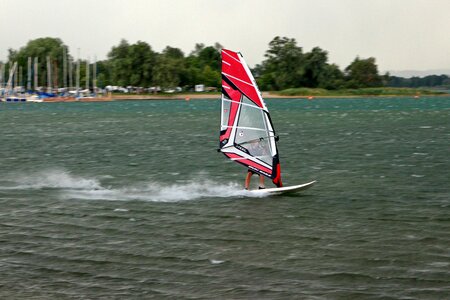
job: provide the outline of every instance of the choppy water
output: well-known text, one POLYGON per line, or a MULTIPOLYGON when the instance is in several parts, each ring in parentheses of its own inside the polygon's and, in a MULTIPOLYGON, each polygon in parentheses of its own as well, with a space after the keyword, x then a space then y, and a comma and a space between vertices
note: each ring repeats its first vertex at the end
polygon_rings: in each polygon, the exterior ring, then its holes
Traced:
POLYGON ((253 198, 243 192, 242 187, 246 170, 215 151, 218 144, 219 102, 204 100, 83 103, 0 104, 0 299, 372 299, 450 299, 450 97, 413 99, 319 99, 312 101, 296 99, 267 101, 275 127, 280 135, 279 149, 285 185, 297 184, 317 178, 318 185, 298 196, 253 198))

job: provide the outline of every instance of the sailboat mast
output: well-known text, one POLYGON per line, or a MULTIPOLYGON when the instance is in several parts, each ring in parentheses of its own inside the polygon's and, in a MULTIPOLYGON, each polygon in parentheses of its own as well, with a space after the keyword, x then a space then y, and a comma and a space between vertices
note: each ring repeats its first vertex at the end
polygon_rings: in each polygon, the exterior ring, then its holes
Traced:
POLYGON ((73 61, 71 57, 69 57, 69 62, 68 60, 69 66, 68 65, 69 72, 69 88, 72 89, 73 89, 73 61))
POLYGON ((58 63, 56 59, 54 62, 53 68, 54 70, 53 77, 55 78, 53 79, 54 87, 56 90, 57 93, 58 91, 58 63))
POLYGON ((0 89, 3 88, 4 79, 5 69, 5 65, 2 63, 0 63, 0 89))
POLYGON ((34 60, 34 88, 36 92, 37 90, 39 85, 38 84, 38 57, 35 57, 34 60))
POLYGON ((14 88, 15 90, 18 86, 19 82, 18 78, 19 79, 21 68, 21 66, 19 66, 18 71, 16 68, 16 71, 14 75, 14 88))
POLYGON ((78 98, 78 94, 80 86, 80 50, 78 47, 78 56, 76 68, 76 94, 78 98))
POLYGON ((67 88, 67 55, 66 46, 63 46, 63 87, 66 88, 67 88))
POLYGON ((18 91, 22 89, 23 87, 23 68, 21 65, 19 68, 18 85, 17 83, 16 88, 19 87, 21 88, 18 91))
POLYGON ((31 76, 32 68, 31 70, 32 66, 32 58, 30 57, 28 57, 28 63, 27 68, 28 66, 27 75, 27 91, 30 91, 31 89, 31 76))
POLYGON ((96 75, 97 73, 96 56, 94 56, 93 73, 93 90, 95 95, 97 91, 97 79, 96 75))
POLYGON ((47 56, 47 92, 51 93, 52 89, 51 72, 51 63, 50 58, 51 57, 47 56))
POLYGON ((5 91, 8 95, 11 91, 12 93, 13 83, 13 79, 17 66, 17 62, 15 62, 12 67, 9 71, 9 76, 7 84, 5 88, 5 91))
POLYGON ((86 89, 89 90, 89 72, 90 74, 89 70, 90 72, 89 67, 90 69, 89 64, 90 66, 89 61, 89 57, 86 62, 86 89))

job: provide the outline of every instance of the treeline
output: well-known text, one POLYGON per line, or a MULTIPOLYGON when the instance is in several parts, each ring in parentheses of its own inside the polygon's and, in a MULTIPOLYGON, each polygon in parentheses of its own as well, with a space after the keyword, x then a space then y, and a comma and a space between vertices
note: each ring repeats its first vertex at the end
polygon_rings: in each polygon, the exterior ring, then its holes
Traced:
POLYGON ((194 49, 189 55, 185 55, 182 50, 168 46, 160 53, 153 51, 150 45, 141 41, 130 45, 126 40, 122 40, 119 45, 113 47, 108 55, 108 59, 102 62, 102 70, 98 76, 104 84, 124 86, 128 85, 145 87, 154 86, 159 86, 164 88, 181 87, 188 89, 197 84, 204 84, 207 86, 220 87, 221 83, 220 66, 220 49, 223 47, 217 43, 213 46, 206 46, 203 44, 196 44, 194 49))
POLYGON ((336 64, 332 64, 328 62, 328 52, 318 47, 313 48, 310 52, 303 52, 303 49, 297 45, 296 40, 285 37, 275 37, 269 44, 269 48, 266 52, 264 61, 255 67, 255 71, 261 90, 282 90, 299 87, 331 89, 378 87, 383 85, 383 77, 379 75, 377 66, 374 58, 363 59, 356 57, 353 62, 342 71, 336 64))
MULTIPOLYGON (((304 52, 294 39, 283 37, 275 37, 269 44, 264 60, 254 68, 253 72, 261 90, 282 90, 301 87, 312 88, 320 88, 330 90, 364 88, 388 86, 401 87, 431 86, 448 84, 448 76, 427 77, 423 79, 410 79, 380 74, 374 57, 364 59, 357 56, 343 71, 335 64, 328 62, 328 52, 318 47, 313 48, 310 52, 304 52)), ((211 46, 196 44, 194 50, 188 55, 178 48, 168 46, 160 53, 154 51, 150 45, 142 41, 131 44, 122 39, 119 44, 112 47, 105 60, 96 62, 97 87, 113 86, 158 87, 165 88, 181 87, 185 90, 190 90, 197 84, 220 88, 221 84, 220 65, 220 50, 222 46, 218 43, 211 46)), ((76 60, 67 47, 60 39, 47 37, 29 41, 27 45, 18 50, 9 49, 8 62, 18 62, 21 72, 22 84, 26 77, 27 62, 29 57, 38 58, 39 64, 38 73, 40 86, 46 86, 47 76, 47 56, 51 59, 53 83, 60 86, 68 81, 64 74, 75 83, 76 60)), ((84 60, 79 65, 79 74, 81 85, 86 81, 88 61, 84 60)))
POLYGON ((416 77, 406 78, 394 76, 389 76, 387 85, 391 87, 409 87, 413 88, 426 87, 439 87, 450 86, 450 77, 446 75, 431 75, 423 77, 416 77))
MULTIPOLYGON (((95 62, 96 76, 96 86, 103 87, 109 85, 143 87, 159 86, 163 88, 175 87, 179 86, 188 89, 196 84, 202 83, 207 86, 220 87, 221 83, 220 66, 220 53, 221 45, 207 46, 203 44, 196 44, 194 49, 189 55, 185 55, 180 49, 168 46, 160 53, 154 51, 150 45, 145 42, 139 41, 134 44, 130 44, 125 40, 121 40, 117 46, 112 47, 105 60, 95 62)), ((93 61, 82 60, 78 61, 60 39, 47 37, 29 41, 27 45, 18 50, 9 49, 8 62, 2 73, 7 74, 14 61, 21 67, 18 75, 19 85, 23 85, 27 78, 27 66, 28 58, 38 58, 38 81, 40 86, 47 86, 47 74, 51 73, 53 85, 61 87, 64 82, 68 82, 67 77, 71 79, 71 87, 75 86, 76 77, 79 77, 80 86, 89 86, 85 79, 93 77, 93 61), (50 72, 48 72, 47 59, 49 56, 51 63, 50 72), (88 65, 90 76, 86 73, 88 65)))

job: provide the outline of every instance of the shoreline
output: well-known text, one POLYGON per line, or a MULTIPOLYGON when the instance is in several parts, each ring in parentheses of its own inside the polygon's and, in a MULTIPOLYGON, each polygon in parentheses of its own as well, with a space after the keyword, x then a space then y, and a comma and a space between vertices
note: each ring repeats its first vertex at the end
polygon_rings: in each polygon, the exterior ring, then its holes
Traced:
MULTIPOLYGON (((123 101, 129 101, 140 100, 144 101, 151 100, 183 100, 187 101, 192 100, 198 100, 202 99, 207 100, 219 100, 222 94, 218 93, 210 94, 181 93, 179 94, 165 94, 151 95, 147 94, 143 95, 135 94, 118 94, 104 97, 90 98, 83 98, 78 100, 70 97, 47 98, 43 102, 47 103, 68 102, 100 102, 123 101)), ((371 98, 414 98, 419 99, 423 97, 450 97, 450 94, 414 95, 395 94, 389 95, 322 95, 318 96, 314 95, 306 96, 302 95, 296 96, 275 94, 270 92, 262 92, 262 97, 265 99, 304 99, 308 100, 319 99, 324 99, 341 98, 345 99, 364 98, 362 97, 371 98)))
MULTIPOLYGON (((395 97, 402 98, 411 98, 434 97, 450 97, 450 94, 421 95, 398 95, 394 94, 390 95, 348 95, 306 96, 302 95, 296 96, 292 96, 275 94, 268 92, 262 92, 262 97, 265 99, 305 99, 310 100, 318 98, 320 99, 335 98, 360 98, 364 97, 373 98, 391 98, 395 97)), ((212 94, 194 94, 191 93, 187 94, 163 95, 112 95, 110 101, 142 100, 182 100, 215 99, 220 99, 221 95, 220 93, 212 94)))

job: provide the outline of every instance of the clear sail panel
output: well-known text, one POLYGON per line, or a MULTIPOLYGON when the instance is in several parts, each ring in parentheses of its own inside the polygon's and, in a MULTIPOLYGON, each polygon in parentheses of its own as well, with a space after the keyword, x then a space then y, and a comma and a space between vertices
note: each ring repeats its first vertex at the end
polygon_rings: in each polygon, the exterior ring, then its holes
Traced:
POLYGON ((272 153, 269 141, 269 133, 266 126, 264 113, 262 109, 254 105, 254 103, 244 97, 242 101, 241 108, 238 118, 238 122, 236 130, 235 143, 245 148, 254 157, 270 165, 272 164, 272 153))
POLYGON ((222 104, 221 123, 221 130, 225 130, 227 128, 230 114, 231 100, 224 96, 222 96, 222 104))

